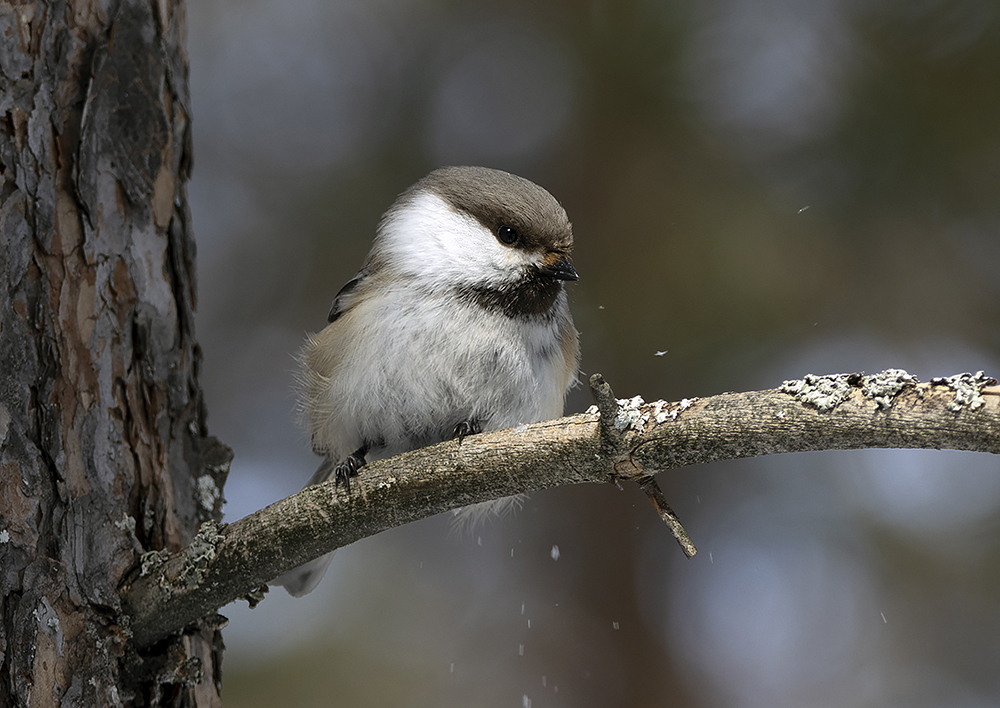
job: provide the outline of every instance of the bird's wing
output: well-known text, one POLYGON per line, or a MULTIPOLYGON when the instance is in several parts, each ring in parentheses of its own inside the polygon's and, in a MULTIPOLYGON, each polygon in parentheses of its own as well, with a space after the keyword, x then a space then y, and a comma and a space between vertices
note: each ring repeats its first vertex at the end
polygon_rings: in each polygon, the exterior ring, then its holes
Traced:
POLYGON ((359 287, 368 277, 368 273, 365 269, 358 273, 342 287, 335 297, 328 315, 328 323, 332 323, 351 307, 355 300, 358 293, 359 287))

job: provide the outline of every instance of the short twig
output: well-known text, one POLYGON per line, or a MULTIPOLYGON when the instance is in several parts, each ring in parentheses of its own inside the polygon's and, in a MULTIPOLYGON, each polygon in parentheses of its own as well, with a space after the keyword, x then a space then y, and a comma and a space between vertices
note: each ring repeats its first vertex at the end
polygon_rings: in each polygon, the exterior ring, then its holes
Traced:
POLYGON ((614 426, 614 421, 618 411, 618 404, 611 387, 600 373, 595 373, 590 377, 589 382, 593 396, 599 412, 599 429, 603 445, 614 449, 621 445, 621 432, 616 430, 614 426))
MULTIPOLYGON (((615 428, 614 422, 618 412, 619 405, 610 386, 601 374, 595 373, 590 377, 589 382, 599 413, 599 430, 604 448, 615 451, 617 459, 614 466, 626 462, 642 470, 638 461, 631 458, 623 447, 624 432, 615 428)), ((645 492, 661 519, 665 522, 685 554, 689 559, 698 552, 680 521, 667 502, 663 493, 653 476, 649 475, 638 479, 639 487, 645 492)), ((617 482, 617 477, 612 475, 613 479, 617 482)))
POLYGON ((665 522, 680 546, 686 557, 690 558, 697 554, 697 549, 690 538, 680 521, 667 502, 664 495, 654 477, 648 476, 638 481, 639 486, 645 493, 656 509, 661 519, 665 522))

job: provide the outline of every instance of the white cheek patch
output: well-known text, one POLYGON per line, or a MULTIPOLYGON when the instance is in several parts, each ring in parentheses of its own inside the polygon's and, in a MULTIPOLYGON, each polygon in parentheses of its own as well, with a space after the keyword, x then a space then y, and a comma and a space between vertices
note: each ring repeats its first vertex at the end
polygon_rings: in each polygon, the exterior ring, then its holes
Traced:
POLYGON ((542 257, 500 244, 495 235, 474 218, 455 210, 436 195, 424 192, 416 194, 405 204, 395 209, 381 224, 377 238, 377 248, 388 256, 393 268, 417 280, 438 281, 444 278, 450 285, 494 283, 509 279, 527 265, 539 262, 542 257))

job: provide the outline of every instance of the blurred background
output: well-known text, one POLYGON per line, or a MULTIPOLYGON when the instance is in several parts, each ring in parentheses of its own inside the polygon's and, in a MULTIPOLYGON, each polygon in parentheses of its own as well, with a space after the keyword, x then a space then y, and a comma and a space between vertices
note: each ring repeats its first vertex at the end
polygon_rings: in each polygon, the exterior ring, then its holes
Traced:
MULTIPOLYGON (((190 197, 199 251, 199 328, 210 429, 237 453, 227 487, 227 519, 234 520, 298 490, 318 464, 294 418, 293 358, 306 333, 322 329, 332 297, 360 266, 380 215, 406 186, 441 164, 481 164, 515 172, 543 185, 564 204, 574 224, 579 282, 569 287, 586 373, 603 372, 619 396, 672 399, 774 387, 801 375, 902 367, 923 379, 966 371, 1000 372, 1000 5, 990 0, 609 0, 496 2, 484 0, 200 0, 188 4, 195 161, 190 197)), ((223 695, 228 708, 282 705, 568 707, 993 706, 1000 704, 1000 460, 994 456, 938 451, 859 451, 790 455, 707 465, 663 473, 659 482, 702 552, 688 562, 637 487, 583 486, 534 494, 517 514, 460 537, 446 515, 384 533, 339 551, 321 588, 301 601, 274 590, 253 612, 242 601, 228 607, 223 695)), ((566 412, 586 410, 590 393, 578 387, 566 412)))

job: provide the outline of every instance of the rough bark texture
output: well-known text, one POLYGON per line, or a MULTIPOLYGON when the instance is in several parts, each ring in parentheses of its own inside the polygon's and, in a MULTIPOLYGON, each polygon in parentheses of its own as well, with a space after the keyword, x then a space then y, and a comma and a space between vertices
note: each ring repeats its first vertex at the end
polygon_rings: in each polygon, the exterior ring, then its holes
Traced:
MULTIPOLYGON (((986 387, 996 381, 980 376, 923 384, 896 369, 872 376, 842 375, 788 383, 780 390, 725 394, 671 404, 642 404, 641 399, 614 402, 608 388, 598 415, 592 413, 473 436, 378 461, 364 468, 350 495, 330 482, 306 489, 225 527, 205 524, 193 544, 176 556, 150 558, 125 595, 137 645, 147 645, 239 597, 258 592, 263 583, 308 560, 364 537, 459 506, 567 484, 632 480, 647 487, 650 475, 673 468, 713 461, 798 451, 871 448, 944 448, 1000 453, 1000 387, 986 387)), ((663 514, 662 504, 654 498, 655 513, 663 514)))
POLYGON ((195 629, 141 657, 131 648, 129 627, 121 612, 118 588, 143 551, 186 547, 200 522, 217 517, 227 453, 207 437, 197 372, 200 353, 193 334, 194 252, 185 189, 190 164, 189 111, 183 8, 173 2, 41 0, 20 4, 0 4, 0 257, 0 622, 0 706, 212 705, 218 702, 218 636, 213 629, 195 629))

